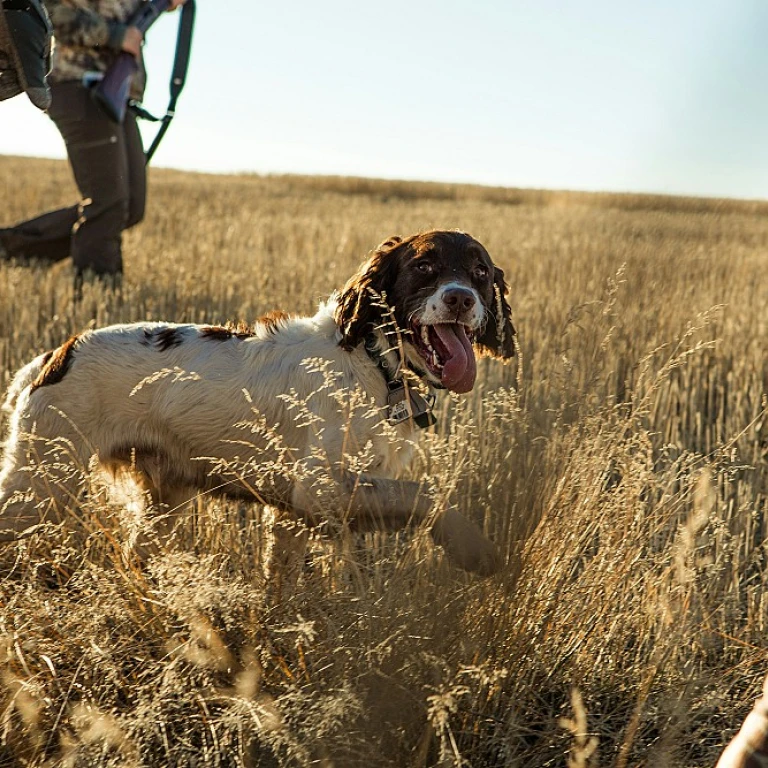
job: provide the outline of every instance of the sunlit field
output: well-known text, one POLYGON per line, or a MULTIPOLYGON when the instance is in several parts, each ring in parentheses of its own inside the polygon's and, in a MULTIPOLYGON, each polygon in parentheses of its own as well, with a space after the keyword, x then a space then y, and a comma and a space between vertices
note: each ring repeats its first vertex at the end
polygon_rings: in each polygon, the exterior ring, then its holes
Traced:
MULTIPOLYGON (((215 176, 152 169, 147 219, 125 237, 126 280, 120 293, 89 284, 75 303, 69 263, 43 269, 0 262, 0 383, 4 389, 19 366, 85 328, 144 319, 201 322, 251 321, 273 308, 308 314, 386 237, 435 227, 464 229, 482 242, 506 275, 521 352, 515 363, 505 366, 483 359, 472 394, 441 397, 437 427, 428 431, 408 476, 440 488, 498 544, 506 563, 500 575, 483 580, 454 569, 424 535, 317 536, 294 592, 273 600, 264 571, 267 526, 259 507, 200 498, 168 546, 144 561, 131 550, 133 532, 118 504, 95 495, 79 500, 65 524, 47 527, 13 550, 14 571, 0 580, 0 766, 289 766, 666 767, 711 766, 752 705, 768 670, 767 475, 768 203, 504 189, 340 178, 215 176)), ((0 157, 1 227, 76 198, 65 162, 0 157)))

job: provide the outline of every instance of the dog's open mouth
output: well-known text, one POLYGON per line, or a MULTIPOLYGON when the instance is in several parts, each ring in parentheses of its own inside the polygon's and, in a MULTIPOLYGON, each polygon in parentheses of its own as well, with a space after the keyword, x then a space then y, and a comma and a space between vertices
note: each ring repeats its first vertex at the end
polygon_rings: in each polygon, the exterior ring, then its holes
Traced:
POLYGON ((432 325, 423 325, 414 320, 411 325, 412 334, 412 342, 432 374, 439 379, 445 388, 458 393, 467 393, 473 388, 476 376, 476 363, 472 343, 475 332, 460 323, 443 323, 432 325))

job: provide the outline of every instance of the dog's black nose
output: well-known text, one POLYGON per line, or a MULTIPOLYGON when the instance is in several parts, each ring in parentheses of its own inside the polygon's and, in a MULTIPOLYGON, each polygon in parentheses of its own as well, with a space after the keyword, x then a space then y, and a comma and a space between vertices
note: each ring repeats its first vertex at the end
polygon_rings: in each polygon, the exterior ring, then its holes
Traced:
POLYGON ((466 311, 472 309, 476 303, 476 297, 473 291, 462 287, 453 287, 444 291, 442 299, 445 305, 452 309, 456 309, 460 311, 466 311))

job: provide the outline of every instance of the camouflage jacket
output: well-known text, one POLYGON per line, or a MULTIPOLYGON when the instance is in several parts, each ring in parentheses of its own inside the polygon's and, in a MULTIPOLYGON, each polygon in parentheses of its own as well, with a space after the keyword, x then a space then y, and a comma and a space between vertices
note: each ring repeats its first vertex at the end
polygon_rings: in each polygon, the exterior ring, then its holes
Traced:
MULTIPOLYGON (((51 82, 81 80, 84 73, 92 71, 105 72, 119 54, 129 20, 145 0, 45 0, 45 4, 52 22, 55 42, 52 71, 49 78, 51 82)), ((146 78, 142 61, 131 87, 131 97, 140 100, 143 94, 146 78)))

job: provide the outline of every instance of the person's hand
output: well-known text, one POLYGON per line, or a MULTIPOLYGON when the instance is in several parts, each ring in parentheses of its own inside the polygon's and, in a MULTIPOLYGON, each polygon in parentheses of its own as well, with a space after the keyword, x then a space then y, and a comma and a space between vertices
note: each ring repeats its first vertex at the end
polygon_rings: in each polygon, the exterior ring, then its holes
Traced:
POLYGON ((136 26, 129 26, 126 30, 122 45, 122 50, 131 53, 137 60, 141 54, 141 48, 143 41, 143 34, 136 26))

